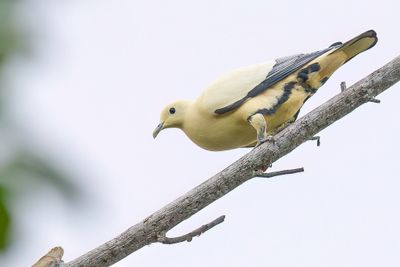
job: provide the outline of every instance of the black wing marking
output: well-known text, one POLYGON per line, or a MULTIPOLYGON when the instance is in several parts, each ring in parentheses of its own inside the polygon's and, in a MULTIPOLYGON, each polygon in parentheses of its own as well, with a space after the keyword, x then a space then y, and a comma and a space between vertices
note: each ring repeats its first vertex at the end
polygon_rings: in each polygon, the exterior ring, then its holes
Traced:
POLYGON ((243 104, 247 99, 254 97, 263 92, 276 83, 280 81, 299 69, 303 66, 319 56, 329 51, 337 48, 341 46, 341 44, 337 43, 325 49, 311 53, 307 54, 300 54, 292 56, 277 59, 277 61, 270 72, 268 74, 265 80, 248 92, 246 96, 231 104, 222 108, 213 111, 217 114, 223 114, 231 111, 237 108, 243 104))

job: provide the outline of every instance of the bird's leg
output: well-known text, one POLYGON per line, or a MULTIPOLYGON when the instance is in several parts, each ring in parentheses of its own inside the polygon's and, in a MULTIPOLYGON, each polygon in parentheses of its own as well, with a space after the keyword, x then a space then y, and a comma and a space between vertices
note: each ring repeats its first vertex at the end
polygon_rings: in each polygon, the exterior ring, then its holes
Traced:
POLYGON ((259 113, 252 115, 248 118, 248 122, 254 127, 257 132, 257 143, 255 147, 256 147, 263 143, 267 141, 273 142, 275 141, 273 137, 274 136, 267 136, 267 124, 263 115, 259 113))

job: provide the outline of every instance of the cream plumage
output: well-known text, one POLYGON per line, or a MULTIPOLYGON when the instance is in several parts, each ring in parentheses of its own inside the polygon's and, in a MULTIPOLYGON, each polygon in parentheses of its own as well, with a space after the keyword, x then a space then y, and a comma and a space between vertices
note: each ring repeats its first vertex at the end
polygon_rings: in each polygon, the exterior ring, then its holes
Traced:
POLYGON ((333 72, 356 55, 374 46, 377 41, 376 32, 370 30, 354 38, 343 44, 338 42, 325 49, 307 54, 301 54, 278 59, 238 69, 223 75, 206 88, 203 92, 195 101, 185 100, 180 100, 166 106, 161 113, 160 123, 153 133, 154 139, 164 128, 180 128, 195 143, 204 149, 216 151, 255 146, 267 140, 269 136, 284 128, 287 124, 295 121, 304 102, 316 92, 318 88, 326 82, 333 72))

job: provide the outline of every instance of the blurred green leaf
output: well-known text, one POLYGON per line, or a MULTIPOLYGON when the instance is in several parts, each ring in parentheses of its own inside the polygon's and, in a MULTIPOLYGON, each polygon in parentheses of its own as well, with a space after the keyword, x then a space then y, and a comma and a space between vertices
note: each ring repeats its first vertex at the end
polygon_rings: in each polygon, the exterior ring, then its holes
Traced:
MULTIPOLYGON (((21 48, 21 46, 24 41, 24 34, 19 26, 17 22, 17 17, 14 9, 18 1, 10 0, 0 0, 0 71, 1 71, 6 62, 8 58, 21 48)), ((4 91, 5 91, 4 84, 0 81, 0 116, 4 105, 5 100, 3 99, 5 98, 4 91)))
POLYGON ((4 187, 0 186, 0 251, 5 249, 7 244, 8 244, 8 239, 10 227, 10 218, 5 199, 6 192, 4 187))
POLYGON ((4 251, 10 243, 8 238, 14 234, 10 231, 12 220, 11 216, 14 214, 14 210, 10 210, 10 206, 14 207, 14 202, 18 199, 24 199, 30 193, 34 194, 38 192, 37 187, 41 187, 46 190, 46 186, 50 185, 57 190, 68 200, 78 200, 77 196, 82 196, 77 187, 65 176, 63 171, 57 168, 38 151, 29 149, 29 144, 15 140, 7 135, 25 136, 20 133, 20 129, 13 127, 12 118, 7 117, 7 111, 8 105, 13 104, 10 100, 9 87, 7 81, 18 78, 17 74, 10 77, 5 77, 4 69, 12 57, 23 52, 29 51, 29 37, 27 25, 24 25, 21 19, 21 15, 16 7, 24 1, 12 0, 0 0, 0 127, 0 157, 0 251, 4 251))
POLYGON ((26 185, 38 183, 43 183, 50 184, 67 198, 70 200, 78 196, 78 189, 67 177, 62 174, 62 171, 57 169, 37 155, 26 151, 21 151, 16 153, 12 159, 0 169, 0 181, 9 186, 9 187, 22 189, 26 185))

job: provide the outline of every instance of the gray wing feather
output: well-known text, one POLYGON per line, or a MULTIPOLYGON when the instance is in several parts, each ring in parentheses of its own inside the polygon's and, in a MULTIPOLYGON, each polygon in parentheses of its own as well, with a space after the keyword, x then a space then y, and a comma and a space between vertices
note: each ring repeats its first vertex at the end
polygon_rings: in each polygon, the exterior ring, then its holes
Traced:
POLYGON ((285 78, 302 67, 303 66, 319 56, 331 50, 335 49, 340 46, 339 44, 322 50, 307 54, 299 54, 291 56, 281 58, 277 59, 275 64, 271 71, 268 74, 265 80, 248 92, 246 96, 231 104, 222 108, 215 110, 215 114, 222 114, 234 110, 240 106, 248 99, 256 96, 263 92, 273 85, 285 78))

